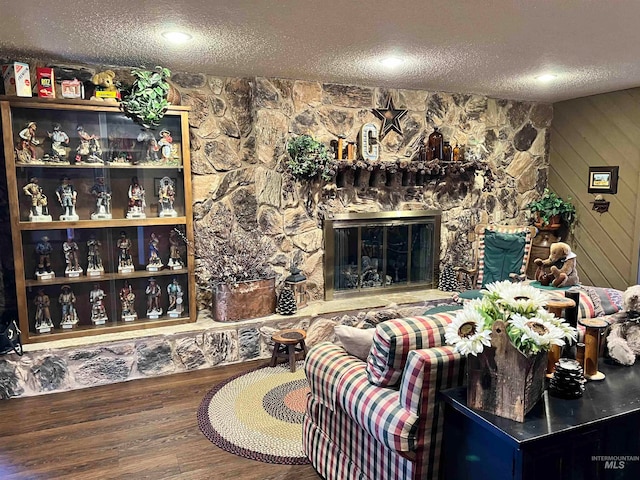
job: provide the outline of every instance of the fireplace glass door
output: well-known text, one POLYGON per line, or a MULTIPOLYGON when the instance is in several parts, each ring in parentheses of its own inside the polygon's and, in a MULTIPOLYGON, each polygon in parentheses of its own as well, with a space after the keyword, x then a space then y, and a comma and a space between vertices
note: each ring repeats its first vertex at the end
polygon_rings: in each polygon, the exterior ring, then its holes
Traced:
POLYGON ((331 228, 326 231, 327 263, 326 276, 333 281, 326 285, 327 298, 332 298, 333 293, 363 292, 375 289, 399 289, 411 287, 434 285, 435 264, 439 256, 439 223, 432 217, 425 218, 387 219, 357 219, 346 221, 331 221, 331 228))

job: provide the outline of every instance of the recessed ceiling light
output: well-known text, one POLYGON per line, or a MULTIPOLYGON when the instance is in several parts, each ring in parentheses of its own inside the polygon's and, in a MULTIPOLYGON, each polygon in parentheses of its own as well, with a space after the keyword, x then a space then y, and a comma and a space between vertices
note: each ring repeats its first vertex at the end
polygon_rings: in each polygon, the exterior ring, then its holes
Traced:
POLYGON ((162 33, 163 37, 173 43, 179 44, 184 43, 192 39, 191 35, 181 31, 167 31, 162 33))
POLYGON ((557 75, 553 74, 542 74, 544 75, 537 76, 536 79, 541 82, 550 82, 556 79, 557 77, 557 75))
POLYGON ((380 60, 380 63, 384 66, 388 68, 395 68, 399 66, 404 63, 404 60, 398 57, 391 56, 380 60))

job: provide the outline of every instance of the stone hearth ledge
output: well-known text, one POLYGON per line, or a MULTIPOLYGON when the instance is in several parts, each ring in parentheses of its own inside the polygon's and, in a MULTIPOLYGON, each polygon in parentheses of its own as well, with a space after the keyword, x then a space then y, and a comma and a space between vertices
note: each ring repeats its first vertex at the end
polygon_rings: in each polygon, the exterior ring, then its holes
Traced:
POLYGON ((22 357, 12 354, 0 357, 0 398, 6 398, 38 395, 170 374, 263 358, 270 358, 272 349, 271 334, 276 330, 287 328, 301 328, 307 330, 307 343, 311 346, 321 341, 334 339, 333 328, 336 324, 359 325, 366 321, 374 323, 390 318, 421 314, 427 301, 452 298, 450 293, 430 289, 393 293, 385 293, 364 297, 312 302, 292 316, 275 315, 236 322, 214 322, 208 309, 199 311, 197 321, 193 323, 37 343, 24 346, 25 353, 22 357))

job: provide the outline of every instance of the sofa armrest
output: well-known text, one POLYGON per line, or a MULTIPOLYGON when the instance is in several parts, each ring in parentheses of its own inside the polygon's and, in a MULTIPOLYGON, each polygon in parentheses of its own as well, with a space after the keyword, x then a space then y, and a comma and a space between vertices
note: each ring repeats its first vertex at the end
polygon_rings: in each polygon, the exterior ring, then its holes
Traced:
POLYGON ((306 376, 310 385, 311 393, 317 400, 325 405, 332 410, 335 410, 336 404, 338 382, 343 375, 350 370, 357 367, 364 368, 365 363, 353 356, 348 354, 343 348, 330 342, 323 342, 312 347, 306 355, 304 367, 306 376))
POLYGON ((427 349, 410 351, 404 371, 400 387, 400 401, 402 406, 421 415, 429 415, 433 413, 433 405, 438 391, 462 385, 465 379, 464 358, 453 349, 452 345, 427 349))

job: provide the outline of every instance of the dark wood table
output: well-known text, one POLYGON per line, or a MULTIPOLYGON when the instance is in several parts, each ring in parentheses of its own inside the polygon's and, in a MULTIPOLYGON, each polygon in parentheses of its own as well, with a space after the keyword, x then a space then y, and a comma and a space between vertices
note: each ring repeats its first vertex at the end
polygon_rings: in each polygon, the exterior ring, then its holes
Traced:
POLYGON ((603 382, 588 382, 583 397, 570 400, 551 397, 546 390, 542 400, 531 410, 522 423, 472 409, 466 405, 466 386, 441 392, 445 407, 441 476, 444 480, 460 480, 541 479, 545 480, 624 479, 640 479, 640 361, 633 366, 625 367, 601 362, 600 369, 607 375, 603 382))

